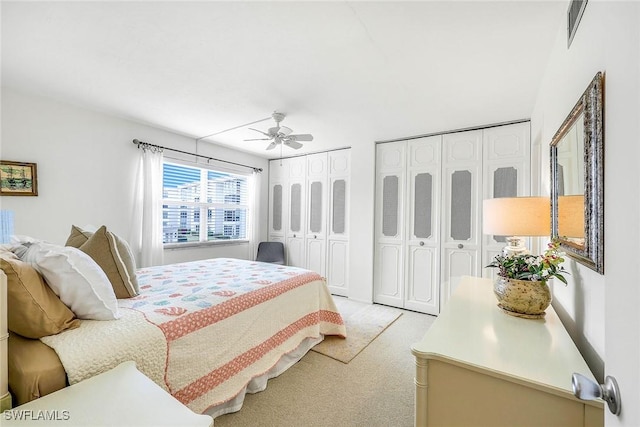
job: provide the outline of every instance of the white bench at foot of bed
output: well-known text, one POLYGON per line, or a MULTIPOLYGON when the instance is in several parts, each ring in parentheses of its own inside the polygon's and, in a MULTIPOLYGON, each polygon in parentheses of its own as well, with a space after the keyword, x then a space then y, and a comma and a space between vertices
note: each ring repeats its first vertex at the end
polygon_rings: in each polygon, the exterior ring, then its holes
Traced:
POLYGON ((16 426, 34 426, 53 425, 65 427, 74 426, 143 426, 156 427, 169 426, 192 427, 213 427, 213 420, 210 416, 196 414, 136 369, 135 363, 130 361, 122 364, 111 370, 5 412, 0 415, 0 423, 3 427, 16 426))

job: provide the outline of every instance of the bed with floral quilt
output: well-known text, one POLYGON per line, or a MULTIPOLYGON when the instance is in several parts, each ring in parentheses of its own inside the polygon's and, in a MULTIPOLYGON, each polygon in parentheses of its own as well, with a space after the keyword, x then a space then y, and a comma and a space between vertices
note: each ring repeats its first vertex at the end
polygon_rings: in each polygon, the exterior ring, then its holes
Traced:
POLYGON ((139 269, 137 273, 140 295, 132 298, 117 300, 122 318, 112 321, 82 320, 80 327, 40 339, 57 352, 71 385, 110 369, 127 360, 133 360, 141 371, 194 411, 216 416, 240 409, 245 393, 265 389, 267 379, 278 375, 293 364, 326 335, 346 336, 345 326, 322 277, 308 270, 274 264, 224 258, 220 258, 139 269))

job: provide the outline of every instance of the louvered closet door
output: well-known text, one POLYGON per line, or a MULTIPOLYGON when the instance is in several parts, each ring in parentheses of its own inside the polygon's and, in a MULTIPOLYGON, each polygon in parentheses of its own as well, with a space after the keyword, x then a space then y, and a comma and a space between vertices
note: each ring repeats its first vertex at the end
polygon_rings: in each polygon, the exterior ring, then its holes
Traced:
MULTIPOLYGON (((530 196, 530 122, 516 124, 490 128, 483 130, 484 163, 483 194, 484 199, 504 197, 530 196)), ((497 254, 501 253, 503 248, 506 244, 505 236, 483 235, 483 243, 482 266, 489 264, 497 254)), ((494 277, 496 269, 488 268, 482 268, 483 277, 494 277)), ((529 241, 526 246, 531 248, 529 241)))
POLYGON ((287 158, 282 160, 273 160, 269 162, 269 235, 268 237, 269 241, 276 241, 281 242, 286 245, 285 237, 288 218, 288 185, 289 163, 287 158))
POLYGON ((404 307, 404 295, 405 291, 404 282, 404 241, 405 235, 404 222, 405 212, 404 208, 406 173, 405 169, 406 161, 406 141, 378 144, 376 148, 376 167, 375 230, 374 289, 374 302, 400 307, 404 307))
POLYGON ((441 304, 445 305, 463 275, 480 276, 481 246, 481 210, 482 190, 481 186, 482 156, 482 130, 443 135, 443 186, 442 237, 441 304))
POLYGON ((307 161, 306 156, 302 156, 289 159, 289 178, 288 183, 289 193, 289 210, 286 234, 286 250, 288 258, 288 265, 302 268, 306 268, 306 259, 305 255, 306 251, 305 237, 306 225, 306 189, 307 161))
POLYGON ((422 138, 408 141, 408 168, 409 176, 408 191, 406 263, 406 291, 404 307, 411 310, 437 315, 439 310, 440 233, 439 229, 440 219, 440 162, 441 136, 422 138))
POLYGON ((327 193, 327 153, 319 153, 306 156, 307 160, 307 213, 306 236, 306 268, 316 272, 322 276, 326 276, 326 234, 327 193))
POLYGON ((348 199, 349 201, 350 149, 332 151, 328 153, 329 208, 327 238, 327 280, 329 289, 332 294, 347 296, 348 292, 349 241, 349 229, 348 224, 349 210, 348 199))

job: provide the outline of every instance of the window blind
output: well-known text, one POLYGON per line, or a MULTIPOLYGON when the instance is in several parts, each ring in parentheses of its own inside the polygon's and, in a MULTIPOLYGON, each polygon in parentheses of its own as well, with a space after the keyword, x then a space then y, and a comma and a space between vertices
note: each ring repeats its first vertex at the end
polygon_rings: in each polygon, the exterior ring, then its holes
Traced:
POLYGON ((246 240, 247 234, 249 200, 247 176, 166 162, 163 165, 163 244, 204 242, 220 240, 246 240))

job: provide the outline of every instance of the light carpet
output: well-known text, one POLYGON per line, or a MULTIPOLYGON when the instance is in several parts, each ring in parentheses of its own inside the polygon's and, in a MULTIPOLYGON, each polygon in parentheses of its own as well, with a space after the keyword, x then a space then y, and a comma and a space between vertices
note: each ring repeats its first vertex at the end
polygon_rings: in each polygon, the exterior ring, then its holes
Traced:
POLYGON ((347 334, 347 339, 328 335, 322 342, 315 346, 312 350, 347 364, 363 350, 390 325, 402 315, 402 311, 381 305, 363 303, 340 297, 334 297, 335 303, 345 322, 347 334))

